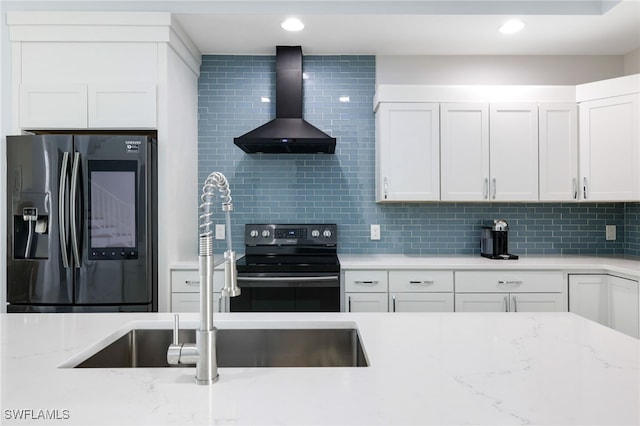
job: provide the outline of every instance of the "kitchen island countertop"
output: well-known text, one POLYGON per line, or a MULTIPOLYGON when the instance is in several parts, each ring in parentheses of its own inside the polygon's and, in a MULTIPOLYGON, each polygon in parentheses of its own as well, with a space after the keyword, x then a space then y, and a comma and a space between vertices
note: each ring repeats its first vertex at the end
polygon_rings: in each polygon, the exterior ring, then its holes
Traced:
MULTIPOLYGON (((245 314, 216 314, 215 321, 218 328, 290 328, 355 326, 359 331, 370 366, 359 368, 220 368, 220 381, 208 387, 193 384, 194 368, 85 369, 59 368, 65 363, 110 336, 111 340, 132 328, 172 328, 172 314, 164 313, 124 314, 0 314, 1 348, 1 424, 162 424, 299 425, 304 424, 341 425, 518 424, 557 425, 612 424, 638 425, 640 421, 640 341, 570 313, 519 313, 245 314), (42 416, 58 416, 47 422, 42 416)), ((181 323, 189 329, 197 325, 197 314, 183 314, 181 323)))

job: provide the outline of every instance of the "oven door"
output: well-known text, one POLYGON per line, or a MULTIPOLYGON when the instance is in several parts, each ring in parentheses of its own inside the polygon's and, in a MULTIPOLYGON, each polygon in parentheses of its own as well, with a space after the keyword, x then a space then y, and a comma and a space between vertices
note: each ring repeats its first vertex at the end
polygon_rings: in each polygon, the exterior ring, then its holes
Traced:
POLYGON ((296 273, 238 273, 237 281, 241 291, 241 296, 230 298, 230 312, 340 312, 340 292, 339 273, 333 273, 306 273, 302 274, 296 273))

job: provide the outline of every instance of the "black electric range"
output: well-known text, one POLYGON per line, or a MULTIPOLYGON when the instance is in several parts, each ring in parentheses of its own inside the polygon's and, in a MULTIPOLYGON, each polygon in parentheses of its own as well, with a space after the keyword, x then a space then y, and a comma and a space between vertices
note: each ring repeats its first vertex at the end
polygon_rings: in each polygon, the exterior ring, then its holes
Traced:
POLYGON ((340 265, 337 254, 337 224, 246 224, 245 229, 245 255, 236 261, 238 284, 242 291, 241 296, 230 299, 230 311, 235 312, 317 312, 340 311, 340 265))

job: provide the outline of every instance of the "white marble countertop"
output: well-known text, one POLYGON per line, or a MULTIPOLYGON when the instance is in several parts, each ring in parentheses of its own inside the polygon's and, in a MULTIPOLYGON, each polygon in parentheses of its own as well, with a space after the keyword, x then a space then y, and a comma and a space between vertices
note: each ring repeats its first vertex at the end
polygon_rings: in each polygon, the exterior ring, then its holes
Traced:
MULTIPOLYGON (((522 424, 545 425, 640 425, 640 341, 570 313, 457 313, 311 314, 216 314, 215 322, 218 328, 295 328, 331 326, 333 322, 358 328, 370 366, 362 368, 220 368, 220 382, 210 386, 193 385, 194 368, 84 369, 58 368, 63 364, 109 336, 123 333, 132 328, 171 328, 171 314, 158 313, 120 314, 0 314, 0 360, 2 424, 109 424, 344 425, 477 425, 522 424), (61 420, 36 419, 46 410, 59 416, 61 420), (27 416, 30 420, 17 420, 18 415, 27 416)), ((184 314, 181 321, 186 327, 196 325, 197 314, 184 314)))
POLYGON ((589 271, 598 272, 609 272, 627 275, 636 278, 640 278, 640 259, 628 257, 580 256, 551 255, 545 256, 521 256, 516 260, 497 260, 489 259, 479 256, 417 256, 397 254, 368 254, 366 255, 339 255, 341 269, 402 269, 419 268, 469 270, 494 270, 515 269, 538 270, 548 269, 581 272, 589 271))

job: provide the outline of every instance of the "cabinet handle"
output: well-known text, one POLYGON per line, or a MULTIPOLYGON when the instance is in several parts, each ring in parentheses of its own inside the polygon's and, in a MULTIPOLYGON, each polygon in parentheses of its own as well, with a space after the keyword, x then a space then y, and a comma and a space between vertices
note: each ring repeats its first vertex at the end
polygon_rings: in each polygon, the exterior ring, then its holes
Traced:
POLYGON ((200 283, 200 281, 190 280, 186 280, 183 282, 187 285, 199 285, 200 283))
POLYGON ((222 312, 222 298, 221 296, 218 300, 218 312, 222 312))
POLYGON ((513 312, 518 312, 517 307, 517 303, 516 296, 514 296, 512 297, 513 303, 513 312))
POLYGON ((573 199, 576 200, 578 199, 578 187, 577 180, 574 176, 574 178, 572 178, 572 185, 573 199))
POLYGON ((586 175, 584 178, 583 176, 583 199, 585 199, 585 201, 588 197, 587 198, 587 193, 588 183, 586 175))
POLYGON ((395 312, 396 312, 396 296, 393 296, 392 299, 392 311, 395 312))
POLYGON ((388 178, 386 177, 384 177, 384 198, 387 199, 388 197, 388 178))
POLYGON ((519 280, 510 280, 512 281, 506 280, 500 280, 499 279, 498 284, 505 285, 519 285, 523 283, 523 281, 519 280))
POLYGON ((351 296, 348 296, 348 312, 351 312, 351 296))
POLYGON ((354 284, 365 285, 372 286, 370 285, 375 285, 379 283, 377 280, 373 281, 367 281, 357 280, 353 282, 355 283, 354 284))
POLYGON ((408 284, 417 285, 427 285, 434 284, 434 282, 433 280, 429 280, 417 281, 412 280, 408 282, 410 283, 408 284))
POLYGON ((497 180, 494 176, 492 179, 493 189, 493 194, 492 199, 496 199, 497 189, 497 180))
POLYGON ((483 199, 488 199, 489 197, 489 179, 487 178, 485 178, 483 184, 483 199))
POLYGON ((503 311, 507 312, 509 311, 508 302, 508 296, 505 295, 504 298, 504 302, 505 310, 503 311))

